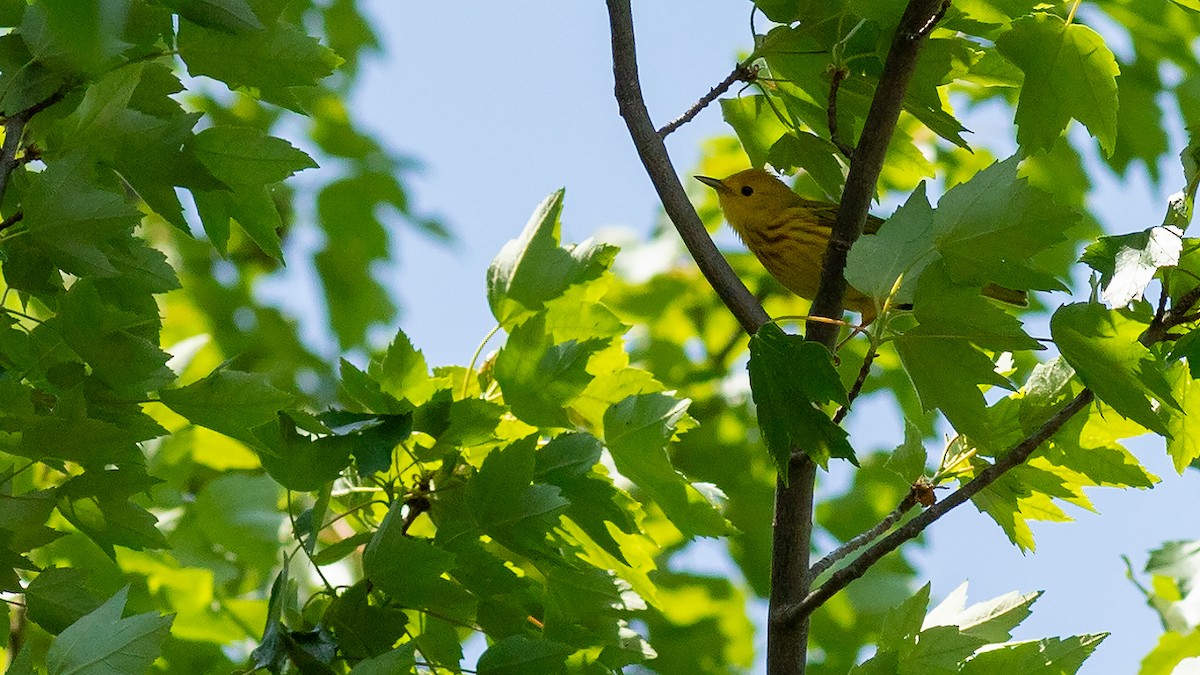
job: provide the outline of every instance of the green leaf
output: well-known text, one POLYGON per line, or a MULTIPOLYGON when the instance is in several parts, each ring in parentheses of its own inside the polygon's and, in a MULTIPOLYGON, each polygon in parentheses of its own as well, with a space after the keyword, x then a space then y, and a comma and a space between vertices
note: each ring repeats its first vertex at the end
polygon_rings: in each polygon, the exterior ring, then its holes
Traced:
POLYGON ((441 577, 455 567, 455 555, 426 540, 408 536, 405 532, 404 504, 402 500, 396 500, 363 553, 363 573, 376 585, 403 607, 437 609, 456 616, 460 608, 472 605, 474 601, 461 587, 441 577))
MULTIPOLYGON (((281 413, 277 416, 279 420, 279 443, 267 443, 271 453, 260 453, 260 460, 271 477, 288 489, 298 491, 314 491, 320 489, 337 478, 350 463, 356 440, 353 436, 331 435, 315 438, 298 433, 295 420, 287 414, 281 413)), ((386 460, 375 458, 369 460, 368 469, 376 469, 382 464, 385 468, 391 464, 389 455, 386 460)), ((386 454, 390 455, 392 445, 387 447, 386 454)))
POLYGON ((265 375, 229 370, 222 367, 215 370, 204 378, 182 388, 161 391, 158 400, 193 423, 256 445, 260 443, 251 432, 253 428, 276 420, 278 412, 292 405, 296 401, 293 395, 275 388, 265 375))
POLYGON ((857 464, 845 431, 833 422, 820 406, 830 403, 847 404, 846 392, 834 367, 830 351, 821 344, 805 341, 801 336, 787 335, 776 324, 766 324, 751 338, 749 369, 751 388, 756 406, 760 429, 780 476, 786 476, 793 449, 801 450, 821 466, 826 467, 830 457, 843 458, 857 464))
POLYGON ((413 415, 409 413, 397 415, 384 415, 353 413, 332 410, 318 415, 318 419, 327 426, 338 436, 348 439, 360 475, 367 475, 386 470, 392 464, 392 452, 398 444, 407 439, 413 430, 413 415))
POLYGON ((1007 644, 995 649, 983 651, 965 664, 959 672, 969 675, 988 675, 999 672, 1024 673, 1043 673, 1047 675, 1072 674, 1077 672, 1084 662, 1107 636, 1107 633, 1074 636, 1069 638, 1047 638, 1040 640, 1007 644))
POLYGON ((656 502, 675 526, 687 535, 718 536, 731 532, 731 528, 711 501, 673 467, 665 449, 688 417, 684 417, 690 401, 677 399, 665 394, 654 393, 630 396, 609 408, 604 415, 604 439, 619 472, 633 482, 656 502))
POLYGON ((929 613, 924 622, 924 626, 956 626, 964 633, 984 640, 989 643, 998 643, 1010 640, 1013 629, 1031 614, 1031 606, 1041 596, 1041 592, 1021 594, 1014 591, 992 599, 966 606, 968 584, 963 582, 929 613))
POLYGON ((1175 470, 1181 474, 1194 461, 1200 457, 1200 430, 1197 426, 1200 421, 1200 390, 1188 368, 1181 364, 1175 364, 1167 374, 1168 379, 1172 384, 1172 393, 1179 406, 1179 410, 1166 409, 1166 425, 1170 435, 1166 440, 1166 449, 1173 462, 1175 470), (1196 391, 1191 390, 1196 386, 1196 391))
MULTIPOLYGON (((788 129, 778 118, 766 96, 752 95, 732 98, 724 98, 720 100, 723 118, 734 130, 753 166, 762 167, 768 160, 770 154, 775 145, 787 137, 788 129)), ((778 151, 786 156, 787 142, 778 151)))
POLYGON ((890 610, 884 618, 880 631, 879 644, 880 650, 898 651, 915 644, 917 636, 921 631, 930 596, 931 585, 927 582, 922 588, 898 606, 890 610))
POLYGON ((865 234, 855 243, 848 256, 845 274, 848 284, 872 298, 887 298, 898 278, 905 277, 895 300, 896 304, 912 302, 915 284, 925 266, 937 258, 933 235, 934 212, 927 199, 925 184, 923 181, 899 209, 886 221, 877 234, 865 234))
POLYGON ((68 480, 60 486, 58 510, 63 516, 104 550, 110 557, 114 557, 114 546, 118 545, 136 550, 168 548, 167 540, 156 527, 157 517, 129 499, 137 492, 146 492, 161 481, 147 476, 142 469, 122 468, 116 469, 89 470, 68 480))
POLYGON ((568 427, 572 424, 566 410, 594 377, 585 369, 592 355, 607 345, 607 340, 568 341, 556 344, 546 328, 546 314, 540 313, 511 329, 508 339, 496 358, 494 369, 495 380, 499 383, 506 402, 518 418, 537 426, 568 427))
POLYGON ((575 651, 574 647, 549 640, 536 640, 520 635, 514 635, 493 643, 480 657, 477 668, 480 675, 517 675, 538 671, 551 671, 562 668, 566 657, 575 651))
POLYGON ((372 531, 357 533, 328 546, 317 552, 312 557, 313 564, 320 566, 332 564, 345 558, 370 541, 374 535, 372 531))
POLYGON ((49 164, 45 170, 33 176, 23 201, 24 224, 30 240, 63 270, 81 276, 87 275, 114 276, 118 272, 101 246, 107 241, 129 232, 140 220, 140 212, 119 195, 100 187, 94 170, 82 157, 72 156, 49 164))
POLYGON ((1153 409, 1149 396, 1178 410, 1179 405, 1172 395, 1170 386, 1164 378, 1160 365, 1138 339, 1148 325, 1125 310, 1109 310, 1098 304, 1077 303, 1060 307, 1051 318, 1051 333, 1064 359, 1072 366, 1083 383, 1094 391, 1099 399, 1113 407, 1119 414, 1163 435, 1170 434, 1161 414, 1153 409))
POLYGON ((837 151, 832 143, 811 133, 793 131, 783 135, 769 149, 767 160, 772 166, 781 171, 788 172, 796 168, 801 169, 817 183, 829 199, 836 199, 841 194, 845 179, 841 165, 834 155, 837 151))
POLYGON ((536 436, 530 436, 488 454, 478 472, 468 484, 466 496, 469 505, 483 531, 512 548, 538 550, 543 548, 546 533, 554 528, 559 515, 570 503, 562 498, 558 487, 544 484, 532 484, 534 471, 536 436))
POLYGON ((994 164, 976 174, 967 182, 954 186, 940 199, 935 215, 935 238, 951 278, 957 283, 981 286, 992 283, 1011 289, 1067 290, 1051 271, 1041 268, 1035 258, 1039 253, 1065 240, 1064 232, 1078 220, 1078 215, 1072 210, 1057 203, 1050 194, 1036 188, 1018 176, 1019 156, 1015 156, 994 164))
POLYGON ((125 587, 99 607, 64 630, 51 645, 46 657, 46 668, 51 675, 107 675, 111 673, 145 672, 158 657, 172 621, 172 616, 161 616, 153 612, 122 618, 129 587, 125 587))
POLYGON ((289 583, 289 568, 285 564, 274 578, 268 601, 268 608, 263 635, 258 646, 250 653, 255 669, 267 667, 273 672, 282 672, 287 663, 288 656, 287 652, 286 627, 281 623, 285 609, 295 605, 296 595, 296 586, 289 583))
POLYGON ((372 323, 390 323, 395 315, 395 304, 387 291, 372 274, 372 267, 376 260, 387 259, 389 248, 389 229, 379 220, 385 209, 407 212, 407 196, 397 177, 389 172, 364 172, 325 185, 317 196, 317 208, 320 225, 326 236, 325 248, 317 254, 315 260, 326 297, 339 298, 339 302, 329 303, 330 324, 344 349, 354 345, 362 344, 372 323))
POLYGON ((1189 371, 1193 379, 1200 377, 1200 330, 1192 330, 1176 341, 1167 360, 1172 361, 1186 359, 1189 371))
POLYGON ((289 87, 314 85, 331 73, 343 60, 316 39, 305 34, 298 26, 282 21, 257 31, 234 34, 209 29, 185 20, 180 22, 178 33, 178 50, 191 76, 210 76, 222 81, 232 88, 257 87, 267 98, 278 98, 282 90, 289 87))
POLYGON ((409 643, 400 646, 388 652, 361 661, 351 669, 350 675, 391 675, 397 673, 410 672, 415 666, 415 644, 409 643))
POLYGON ((31 4, 25 11, 19 31, 35 57, 55 68, 82 74, 95 74, 107 66, 111 67, 115 58, 125 45, 120 32, 123 23, 110 20, 104 7, 88 0, 63 0, 59 2, 31 4))
POLYGON ((922 48, 916 71, 906 95, 905 109, 941 137, 963 149, 970 149, 960 133, 968 131, 953 115, 953 110, 943 97, 939 90, 942 86, 963 78, 978 57, 975 47, 967 40, 959 37, 949 38, 939 37, 929 39, 922 48))
POLYGON ((1099 142, 1106 155, 1112 155, 1116 145, 1118 93, 1116 78, 1120 70, 1115 58, 1102 37, 1094 29, 1079 23, 1066 24, 1058 15, 1035 13, 1013 21, 1011 29, 996 39, 996 50, 1022 70, 1025 76, 1017 109, 1018 143, 1032 150, 1047 149, 1053 145, 1072 117, 1082 122, 1099 142))
POLYGON ((398 414, 412 411, 411 404, 402 402, 383 392, 380 384, 364 372, 345 359, 340 359, 341 388, 345 395, 357 403, 364 409, 373 413, 381 413, 398 414))
POLYGON ((196 135, 193 144, 195 156, 220 180, 232 186, 261 186, 281 181, 304 169, 317 168, 317 164, 307 154, 291 145, 288 141, 268 135, 259 129, 247 126, 230 126, 222 125, 208 128, 196 135))
POLYGON ((217 545, 237 557, 239 561, 256 569, 268 571, 275 565, 279 544, 279 529, 284 517, 278 507, 281 492, 278 485, 266 475, 229 474, 212 480, 201 489, 190 509, 189 516, 210 545, 217 545))
POLYGON ((924 474, 927 460, 927 453, 923 443, 923 437, 919 430, 911 422, 905 422, 905 441, 891 453, 885 466, 909 483, 915 482, 916 478, 924 474))
POLYGON ((280 235, 283 221, 269 186, 241 186, 236 192, 192 190, 193 196, 205 230, 217 251, 225 255, 230 231, 230 219, 235 219, 250 238, 260 249, 279 262, 283 262, 280 235))
POLYGON ((1158 159, 1168 151, 1168 141, 1161 109, 1157 102, 1157 96, 1164 88, 1157 71, 1158 62, 1140 58, 1133 63, 1121 65, 1121 74, 1116 78, 1118 89, 1118 109, 1116 143, 1113 153, 1107 158, 1110 164, 1118 173, 1125 175, 1132 160, 1141 160, 1152 180, 1158 183, 1159 177, 1158 159))
POLYGON ((50 567, 41 572, 28 585, 25 591, 25 599, 29 618, 51 634, 58 634, 85 615, 93 611, 103 603, 103 599, 95 595, 87 586, 88 573, 82 569, 50 567))
POLYGON ((630 564, 608 528, 610 524, 626 534, 639 533, 637 516, 640 512, 638 505, 625 493, 612 484, 611 480, 592 469, 600 462, 603 447, 596 437, 584 433, 567 433, 554 438, 537 452, 534 479, 557 486, 569 504, 564 513, 610 555, 625 564, 630 564))
POLYGON ((488 301, 493 314, 504 328, 508 330, 542 308, 544 303, 560 296, 570 286, 596 280, 608 270, 617 251, 616 247, 588 242, 569 248, 559 248, 561 224, 560 220, 564 191, 560 189, 547 197, 535 210, 519 238, 509 241, 492 261, 488 270, 488 301))
POLYGON ((755 628, 747 616, 747 597, 737 584, 726 578, 658 570, 655 574, 655 582, 658 587, 661 611, 645 613, 650 636, 669 638, 655 640, 654 647, 636 642, 626 650, 639 649, 629 656, 634 664, 643 661, 646 667, 662 673, 694 673, 711 672, 712 664, 718 664, 727 672, 753 672, 755 649, 755 628))
POLYGON ((987 448, 992 434, 986 412, 986 405, 979 384, 1012 389, 1012 385, 1007 379, 996 373, 994 361, 964 339, 944 338, 921 327, 906 332, 895 344, 905 370, 915 386, 924 410, 940 409, 956 430, 970 437, 975 442, 987 448))
POLYGON ((947 272, 945 262, 940 260, 927 266, 923 271, 917 284, 914 300, 914 314, 922 328, 933 334, 949 337, 964 337, 981 348, 1004 351, 1041 350, 1045 347, 1025 333, 1019 320, 983 296, 981 288, 954 283, 947 272))
POLYGON ((1010 540, 1024 552, 1035 550, 1035 543, 1029 521, 1069 522, 1071 518, 1053 501, 1053 496, 1070 496, 1070 492, 1063 492, 1066 487, 1052 473, 1025 465, 1009 471, 971 498, 978 509, 991 517, 1003 530, 1010 540))
POLYGON ((50 67, 34 58, 21 35, 16 32, 12 32, 0 37, 0 112, 10 115, 29 108, 48 99, 57 91, 64 87, 69 77, 68 73, 50 67))
MULTIPOLYGON (((348 658, 363 658, 388 654, 395 643, 409 630, 407 616, 401 608, 384 606, 378 597, 372 598, 372 581, 363 578, 336 597, 325 614, 324 621, 335 633, 342 653, 348 658)), ((372 531, 363 534, 374 535, 372 531)), ((403 651, 403 646, 396 650, 403 651)))
POLYGON ((61 300, 58 317, 54 322, 65 342, 90 365, 94 375, 115 391, 142 392, 159 388, 174 379, 174 375, 166 366, 169 356, 157 347, 157 334, 145 335, 146 316, 128 311, 108 303, 92 280, 84 279, 75 283, 61 300))
POLYGON ((245 0, 164 0, 164 4, 176 11, 182 18, 204 27, 219 30, 227 33, 234 34, 255 30, 261 30, 264 26, 245 0))
POLYGON ((372 363, 367 373, 380 384, 383 391, 399 400, 406 400, 416 406, 428 401, 433 392, 435 384, 431 379, 423 353, 416 349, 403 331, 398 331, 379 364, 372 363))

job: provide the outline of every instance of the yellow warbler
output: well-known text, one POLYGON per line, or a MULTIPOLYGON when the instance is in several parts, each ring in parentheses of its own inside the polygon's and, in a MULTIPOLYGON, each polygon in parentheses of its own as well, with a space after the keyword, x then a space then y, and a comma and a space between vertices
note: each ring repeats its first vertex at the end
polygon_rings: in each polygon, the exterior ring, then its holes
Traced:
MULTIPOLYGON (((716 190, 720 205, 729 224, 765 268, 788 289, 803 298, 813 300, 818 290, 822 261, 836 216, 838 204, 802 198, 776 177, 761 169, 751 168, 721 179, 704 176, 694 177, 716 190)), ((877 313, 875 300, 849 286, 843 300, 844 307, 862 315, 864 324, 873 321, 877 313)), ((1025 305, 1025 292, 990 285, 984 289, 984 294, 1012 304, 1025 305)), ((884 220, 869 214, 863 230, 870 234, 876 233, 884 220)))

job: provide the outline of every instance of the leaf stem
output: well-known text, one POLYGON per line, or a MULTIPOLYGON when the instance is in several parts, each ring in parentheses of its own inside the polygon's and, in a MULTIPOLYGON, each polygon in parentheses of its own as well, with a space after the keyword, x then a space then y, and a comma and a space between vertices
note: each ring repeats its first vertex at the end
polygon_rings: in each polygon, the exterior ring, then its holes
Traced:
POLYGON ((1073 4, 1065 21, 1065 24, 1069 25, 1072 23, 1078 9, 1081 3, 1081 0, 1074 0, 1073 4))
POLYGON ((464 379, 464 383, 461 395, 461 398, 466 398, 468 394, 470 377, 475 370, 475 365, 487 343, 503 328, 498 322, 486 335, 478 345, 471 358, 464 379))

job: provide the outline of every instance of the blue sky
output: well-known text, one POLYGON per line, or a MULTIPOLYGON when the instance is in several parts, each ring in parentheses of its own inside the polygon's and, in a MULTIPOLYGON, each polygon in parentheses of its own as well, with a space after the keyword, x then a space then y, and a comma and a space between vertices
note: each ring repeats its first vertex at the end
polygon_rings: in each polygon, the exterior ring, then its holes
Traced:
MULTIPOLYGON (((581 241, 604 227, 623 226, 645 231, 657 216, 657 201, 628 138, 613 97, 607 18, 602 2, 445 0, 434 4, 376 0, 366 5, 385 44, 386 57, 368 62, 353 112, 397 149, 422 161, 426 168, 412 184, 416 207, 442 215, 459 239, 451 247, 432 243, 407 229, 398 233, 399 268, 379 270, 383 278, 392 279, 404 309, 400 324, 433 364, 464 363, 493 324, 483 293, 486 265, 504 242, 518 234, 535 205, 551 191, 565 185, 564 241, 581 241)), ((929 549, 915 553, 923 578, 932 578, 935 601, 969 579, 971 602, 1013 591, 1045 590, 1017 638, 1112 631, 1082 673, 1132 672, 1160 634, 1158 621, 1126 578, 1121 555, 1128 555, 1139 570, 1148 551, 1166 540, 1196 538, 1195 519, 1179 516, 1200 512, 1196 473, 1176 477, 1159 442, 1133 442, 1130 447, 1163 482, 1152 491, 1092 490, 1100 515, 1068 507, 1077 523, 1035 526, 1038 552, 1022 556, 993 522, 970 507, 959 508, 932 528, 929 549)), ((653 118, 660 124, 676 116, 729 72, 736 56, 750 45, 749 2, 742 0, 650 0, 634 3, 642 81, 653 118)), ((1177 189, 1179 168, 1164 163, 1165 188, 1152 188, 1138 168, 1126 182, 1097 167, 1095 200, 1112 232, 1142 229, 1161 217, 1165 196, 1177 189)), ((853 440, 861 448, 895 445, 902 436, 900 422, 884 404, 867 400, 852 417, 853 440)), ((668 139, 677 170, 689 176, 702 139, 728 131, 715 105, 668 139)), ((691 564, 717 570, 727 569, 721 560, 704 560, 700 550, 691 564)), ((997 133, 1012 134, 1007 119, 997 133)))

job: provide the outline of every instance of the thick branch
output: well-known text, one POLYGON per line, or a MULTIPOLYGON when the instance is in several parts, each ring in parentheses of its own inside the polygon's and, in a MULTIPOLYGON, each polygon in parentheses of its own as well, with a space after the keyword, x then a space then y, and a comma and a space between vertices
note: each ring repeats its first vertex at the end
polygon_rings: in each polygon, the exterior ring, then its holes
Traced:
POLYGON ((726 78, 701 98, 680 116, 657 131, 660 138, 664 138, 671 133, 694 118, 698 113, 727 91, 737 82, 752 82, 758 74, 758 67, 740 62, 726 78))
POLYGON ((655 129, 647 111, 638 77, 632 17, 629 0, 607 0, 611 30, 615 92, 621 116, 625 121, 640 158, 656 190, 665 210, 703 274, 745 330, 752 334, 770 319, 762 307, 732 270, 712 241, 687 197, 669 158, 663 140, 655 129))
POLYGON ((1075 415, 1086 408, 1095 399, 1092 390, 1085 389, 1057 413, 1052 416, 1034 433, 982 471, 971 481, 878 541, 850 564, 832 574, 828 580, 797 605, 781 608, 773 620, 804 623, 808 616, 837 592, 862 575, 885 555, 895 550, 905 542, 914 538, 941 517, 990 485, 1011 469, 1023 463, 1026 459, 1075 415))
MULTIPOLYGON (((833 352, 838 328, 819 319, 840 319, 846 284, 843 273, 849 248, 861 234, 890 138, 897 123, 902 102, 930 22, 936 21, 942 0, 911 0, 899 24, 857 147, 852 154, 851 168, 830 241, 823 260, 820 286, 810 312, 817 320, 808 320, 806 327, 806 339, 821 342, 833 352)), ((809 589, 812 581, 808 567, 812 531, 815 467, 810 459, 803 456, 791 462, 787 483, 777 483, 768 638, 768 674, 803 673, 807 667, 808 613, 790 612, 785 608, 802 606, 812 594, 809 589), (780 558, 786 555, 796 556, 790 560, 780 558)))
MULTIPOLYGON (((925 38, 944 11, 944 0, 910 0, 895 34, 853 157, 837 216, 823 261, 820 286, 810 311, 812 315, 838 319, 842 313, 842 302, 846 287, 844 272, 848 251, 861 234, 892 135, 925 38)), ((835 327, 809 321, 806 330, 808 338, 824 343, 832 349, 837 331, 835 327)))
MULTIPOLYGON (((788 482, 778 481, 776 490, 771 572, 770 607, 786 607, 801 602, 809 592, 811 578, 809 574, 810 548, 813 524, 813 495, 815 486, 816 464, 803 453, 794 453, 788 467, 788 482)), ((767 673, 773 675, 785 673, 803 673, 806 668, 808 640, 808 621, 775 622, 772 618, 768 627, 767 658, 767 673)))
POLYGON ((23 110, 12 114, 6 117, 3 122, 5 133, 3 144, 0 148, 0 201, 2 201, 7 189, 8 183, 12 173, 20 163, 17 155, 20 149, 25 126, 33 116, 60 101, 65 95, 65 90, 59 90, 46 99, 23 110))

